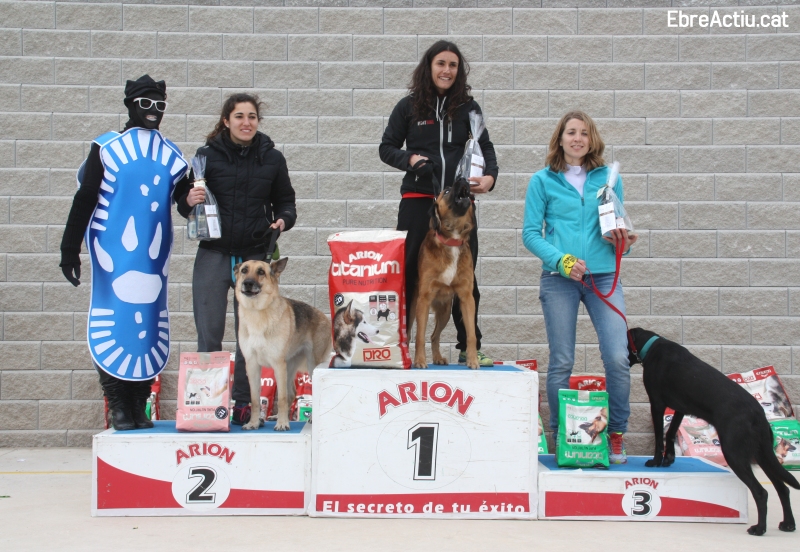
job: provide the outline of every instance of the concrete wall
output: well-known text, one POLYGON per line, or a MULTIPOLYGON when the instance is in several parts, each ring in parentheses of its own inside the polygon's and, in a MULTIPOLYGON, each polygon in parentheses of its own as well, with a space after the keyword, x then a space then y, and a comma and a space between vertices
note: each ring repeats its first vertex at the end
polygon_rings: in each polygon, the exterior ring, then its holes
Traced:
MULTIPOLYGON (((772 364, 779 370, 795 403, 800 398, 800 7, 734 0, 350 0, 280 0, 181 3, 159 0, 149 3, 0 2, 0 446, 87 446, 102 423, 101 392, 84 342, 91 270, 84 255, 83 285, 73 289, 58 269, 60 237, 75 189, 74 171, 86 156, 91 138, 124 124, 123 84, 145 72, 168 82, 170 107, 161 128, 190 157, 212 125, 223 97, 234 90, 255 89, 268 105, 262 127, 286 154, 298 198, 298 226, 281 238, 281 250, 292 258, 281 281, 284 293, 328 310, 326 272, 329 261, 326 237, 335 230, 394 226, 401 175, 379 162, 377 147, 390 109, 404 94, 413 67, 429 44, 442 36, 458 42, 471 64, 470 84, 486 113, 502 171, 494 192, 479 202, 481 252, 478 267, 482 296, 480 319, 486 353, 500 359, 537 358, 546 371, 547 347, 538 294, 539 262, 521 244, 523 200, 530 175, 543 166, 545 147, 557 118, 570 108, 585 109, 598 121, 610 159, 620 160, 626 185, 626 202, 641 238, 622 268, 631 325, 643 325, 685 345, 710 364, 728 373, 772 364), (788 28, 668 28, 668 8, 691 14, 787 14, 788 28)), ((184 239, 183 219, 177 217, 170 287, 174 352, 165 379, 167 414, 174 408, 177 354, 194 348, 195 334, 191 308, 191 274, 195 245, 184 239)), ((635 373, 629 451, 649 450, 650 415, 640 376, 635 373)), ((580 315, 576 372, 602 372, 595 335, 588 317, 580 315)))

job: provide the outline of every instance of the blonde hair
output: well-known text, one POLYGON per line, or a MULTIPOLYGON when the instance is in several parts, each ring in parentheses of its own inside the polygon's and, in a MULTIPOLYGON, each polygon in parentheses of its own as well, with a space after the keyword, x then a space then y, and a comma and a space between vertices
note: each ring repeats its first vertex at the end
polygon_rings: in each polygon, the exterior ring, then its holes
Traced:
POLYGON ((598 132, 595 124, 589 115, 581 111, 572 111, 565 114, 560 120, 550 140, 546 162, 551 171, 562 172, 566 170, 566 162, 563 150, 560 143, 567 124, 570 120, 575 119, 582 121, 586 125, 589 139, 589 149, 583 160, 583 166, 587 172, 606 164, 602 156, 605 145, 598 132))

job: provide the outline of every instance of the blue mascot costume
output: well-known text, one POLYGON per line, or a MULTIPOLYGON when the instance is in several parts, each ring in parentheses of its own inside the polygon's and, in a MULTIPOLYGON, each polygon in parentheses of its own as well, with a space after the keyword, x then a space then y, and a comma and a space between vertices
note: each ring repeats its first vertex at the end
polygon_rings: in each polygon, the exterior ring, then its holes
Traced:
POLYGON ((173 239, 171 212, 172 195, 177 183, 187 177, 187 164, 178 148, 157 131, 167 105, 165 83, 145 75, 134 81, 127 81, 124 100, 129 112, 129 120, 121 133, 107 132, 94 140, 88 157, 78 172, 78 191, 75 196, 61 245, 61 268, 66 278, 76 286, 80 284, 80 244, 84 237, 92 266, 92 283, 87 332, 88 345, 110 408, 112 425, 117 430, 140 429, 154 426, 144 413, 153 378, 165 368, 170 352, 170 329, 167 296, 168 271, 173 239))

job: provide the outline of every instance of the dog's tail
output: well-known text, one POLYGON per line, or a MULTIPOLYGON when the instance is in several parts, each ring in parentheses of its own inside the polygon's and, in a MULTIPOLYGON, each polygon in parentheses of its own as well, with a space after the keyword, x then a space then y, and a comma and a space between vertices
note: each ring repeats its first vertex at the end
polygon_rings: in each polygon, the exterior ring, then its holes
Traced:
MULTIPOLYGON (((800 483, 779 461, 772 447, 772 440, 761 446, 760 458, 758 463, 771 481, 779 480, 796 489, 800 490, 800 483)), ((770 437, 773 435, 770 432, 770 437)))

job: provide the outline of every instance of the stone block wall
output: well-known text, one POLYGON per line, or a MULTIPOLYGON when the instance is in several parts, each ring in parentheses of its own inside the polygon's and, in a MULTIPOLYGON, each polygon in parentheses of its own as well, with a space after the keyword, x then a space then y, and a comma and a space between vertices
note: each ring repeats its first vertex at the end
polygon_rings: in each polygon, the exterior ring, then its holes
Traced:
MULTIPOLYGON (((481 248, 477 271, 482 294, 480 318, 486 353, 498 359, 538 358, 543 375, 547 367, 547 345, 538 296, 539 262, 521 244, 523 201, 530 175, 542 167, 554 123, 567 109, 583 109, 596 119, 607 145, 606 159, 621 161, 628 208, 641 239, 622 267, 630 324, 644 326, 681 343, 724 373, 774 364, 796 404, 800 394, 800 7, 768 0, 185 0, 137 2, 0 1, 0 446, 86 446, 102 425, 102 396, 85 343, 90 271, 84 255, 83 285, 73 289, 58 269, 60 236, 75 192, 75 173, 97 135, 124 125, 123 84, 145 73, 167 81, 170 105, 161 128, 190 157, 214 124, 222 99, 235 90, 257 91, 267 106, 262 127, 286 155, 298 198, 298 225, 281 238, 281 250, 291 258, 281 283, 285 294, 328 310, 326 236, 337 230, 394 227, 401 174, 380 163, 377 147, 391 109, 403 95, 416 62, 431 43, 444 36, 458 43, 472 66, 469 81, 486 114, 501 171, 495 191, 478 202, 481 248), (787 27, 669 27, 671 10, 690 16, 784 17, 787 27)), ((170 286, 173 353, 165 375, 165 413, 174 410, 178 352, 195 348, 190 278, 196 245, 186 240, 182 219, 177 216, 170 286)), ((650 414, 639 371, 634 369, 629 451, 649 452, 650 414)), ((576 372, 602 372, 595 332, 583 310, 579 318, 576 372)), ((452 326, 445 333, 454 360, 452 326)), ((227 335, 229 348, 233 337, 231 318, 227 335)))

